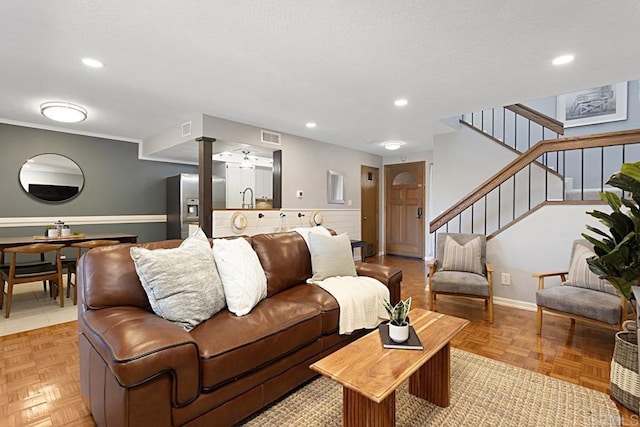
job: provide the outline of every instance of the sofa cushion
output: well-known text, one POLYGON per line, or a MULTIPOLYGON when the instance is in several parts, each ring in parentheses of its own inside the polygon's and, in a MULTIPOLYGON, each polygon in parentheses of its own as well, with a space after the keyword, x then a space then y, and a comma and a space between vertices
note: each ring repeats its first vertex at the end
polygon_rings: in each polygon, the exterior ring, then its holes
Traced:
POLYGON ((139 247, 130 247, 130 253, 135 265, 136 271, 154 312, 164 318, 189 331, 197 325, 222 309, 225 305, 225 298, 214 260, 209 241, 200 228, 196 233, 186 239, 178 248, 151 250, 139 247))
POLYGON ((297 232, 285 232, 283 233, 272 233, 255 235, 252 239, 252 245, 262 265, 267 281, 267 296, 270 297, 282 291, 305 282, 312 275, 310 253, 304 240, 297 232))
POLYGON ((467 272, 479 274, 483 274, 483 268, 481 262, 481 241, 480 237, 475 238, 464 244, 460 244, 454 240, 451 236, 446 236, 442 265, 442 270, 467 272))
POLYGON ((597 320, 614 325, 619 323, 621 318, 621 301, 620 297, 607 293, 584 288, 569 286, 557 286, 536 291, 536 304, 540 306, 597 320))
POLYGON ((339 305, 335 298, 330 294, 318 286, 313 284, 303 284, 279 293, 273 297, 278 300, 294 302, 310 305, 321 312, 322 324, 322 331, 324 335, 337 332, 339 324, 339 305))
POLYGON ((268 298, 260 302, 247 316, 238 317, 224 310, 195 328, 191 333, 199 348, 201 360, 203 390, 210 390, 232 379, 245 375, 294 351, 320 338, 322 334, 322 322, 320 311, 309 305, 280 300, 273 298, 268 298))
POLYGON ((354 277, 357 275, 353 258, 349 236, 345 233, 335 236, 327 236, 314 233, 310 233, 308 237, 311 255, 311 262, 313 274, 311 281, 320 281, 329 277, 346 276, 354 277))
POLYGON ((434 292, 449 292, 459 294, 465 294, 481 296, 489 296, 489 285, 486 278, 482 275, 468 272, 448 271, 438 271, 432 276, 431 284, 434 292))
POLYGON ((213 252, 223 286, 227 305, 229 310, 238 316, 243 316, 250 312, 253 307, 267 296, 266 276, 256 254, 251 245, 243 238, 237 239, 215 239, 213 245, 213 252))
POLYGON ((583 245, 577 244, 574 249, 568 273, 567 281, 563 284, 570 286, 580 287, 609 293, 613 295, 618 295, 617 291, 608 281, 601 279, 591 271, 586 260, 596 255, 591 249, 583 245))

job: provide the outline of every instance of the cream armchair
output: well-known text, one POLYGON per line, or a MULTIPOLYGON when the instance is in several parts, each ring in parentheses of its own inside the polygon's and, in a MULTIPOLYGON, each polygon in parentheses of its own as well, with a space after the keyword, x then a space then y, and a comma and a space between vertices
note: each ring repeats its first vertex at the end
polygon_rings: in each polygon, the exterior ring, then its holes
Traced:
POLYGON ((586 259, 594 255, 591 244, 585 240, 575 240, 573 244, 569 269, 565 271, 542 273, 534 273, 533 277, 538 278, 538 289, 536 293, 537 315, 537 335, 541 334, 543 315, 545 311, 554 313, 571 319, 571 327, 574 327, 576 319, 601 326, 617 329, 621 329, 623 323, 632 313, 625 297, 619 295, 613 286, 607 282, 600 279, 589 270, 586 259), (545 287, 545 278, 560 277, 561 286, 545 287))
POLYGON ((436 258, 429 266, 429 275, 428 279, 429 293, 428 298, 430 310, 437 311, 436 304, 436 295, 441 294, 483 299, 488 313, 489 322, 493 323, 494 318, 493 303, 493 288, 492 284, 493 266, 486 262, 486 240, 485 235, 457 233, 438 233, 436 241, 436 258))

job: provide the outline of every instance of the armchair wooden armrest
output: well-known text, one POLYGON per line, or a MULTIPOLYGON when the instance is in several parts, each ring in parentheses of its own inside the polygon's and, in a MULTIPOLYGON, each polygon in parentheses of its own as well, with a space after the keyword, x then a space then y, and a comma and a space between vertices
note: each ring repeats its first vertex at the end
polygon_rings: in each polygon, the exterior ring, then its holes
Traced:
POLYGON ((436 260, 431 261, 433 262, 428 263, 429 271, 429 277, 430 277, 436 272, 438 265, 438 261, 436 260))
POLYGON ((556 272, 536 273, 535 273, 531 276, 535 277, 539 279, 538 284, 538 288, 539 290, 544 289, 544 279, 547 277, 560 276, 561 281, 564 282, 566 281, 566 275, 569 273, 566 271, 560 271, 556 272))

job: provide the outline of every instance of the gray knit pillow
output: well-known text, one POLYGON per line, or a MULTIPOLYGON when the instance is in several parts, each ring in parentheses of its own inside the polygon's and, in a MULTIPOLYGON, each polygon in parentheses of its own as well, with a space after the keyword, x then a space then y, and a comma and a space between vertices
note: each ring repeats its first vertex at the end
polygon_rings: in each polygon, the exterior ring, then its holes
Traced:
POLYGON ((204 233, 200 229, 186 240, 178 248, 149 250, 145 248, 131 247, 130 253, 142 285, 147 295, 153 311, 158 315, 178 325, 187 331, 191 330, 203 321, 208 319, 225 306, 225 299, 221 280, 218 274, 210 244, 204 233))
POLYGON ((446 236, 442 266, 442 270, 468 272, 479 274, 483 274, 483 268, 481 262, 481 241, 480 237, 471 240, 464 245, 459 245, 451 236, 446 236))
POLYGON ((608 293, 615 295, 619 295, 616 289, 607 281, 600 278, 590 270, 586 260, 591 257, 595 256, 595 253, 590 249, 582 245, 577 244, 571 261, 567 281, 563 284, 571 286, 586 288, 608 293))

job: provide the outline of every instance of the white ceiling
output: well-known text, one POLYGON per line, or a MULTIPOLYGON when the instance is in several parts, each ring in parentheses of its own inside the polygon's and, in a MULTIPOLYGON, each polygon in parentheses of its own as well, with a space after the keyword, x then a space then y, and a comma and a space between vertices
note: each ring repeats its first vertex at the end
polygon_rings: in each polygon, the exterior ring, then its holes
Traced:
POLYGON ((0 121, 41 126, 57 126, 39 113, 38 107, 44 101, 63 100, 78 103, 89 110, 88 120, 63 129, 138 141, 180 124, 194 114, 206 114, 384 155, 379 143, 389 139, 406 141, 400 153, 430 149, 438 120, 465 112, 539 98, 640 77, 640 3, 636 0, 538 0, 534 1, 358 0, 327 1, 295 0, 201 0, 181 1, 155 0, 88 1, 78 0, 3 0, 0 15, 0 121), (568 52, 577 56, 573 64, 559 68, 551 65, 552 58, 568 52), (105 69, 90 69, 80 63, 84 56, 104 61, 105 69), (393 105, 394 99, 405 96, 410 104, 401 110, 393 105), (317 129, 304 128, 307 121, 317 122, 317 129))

